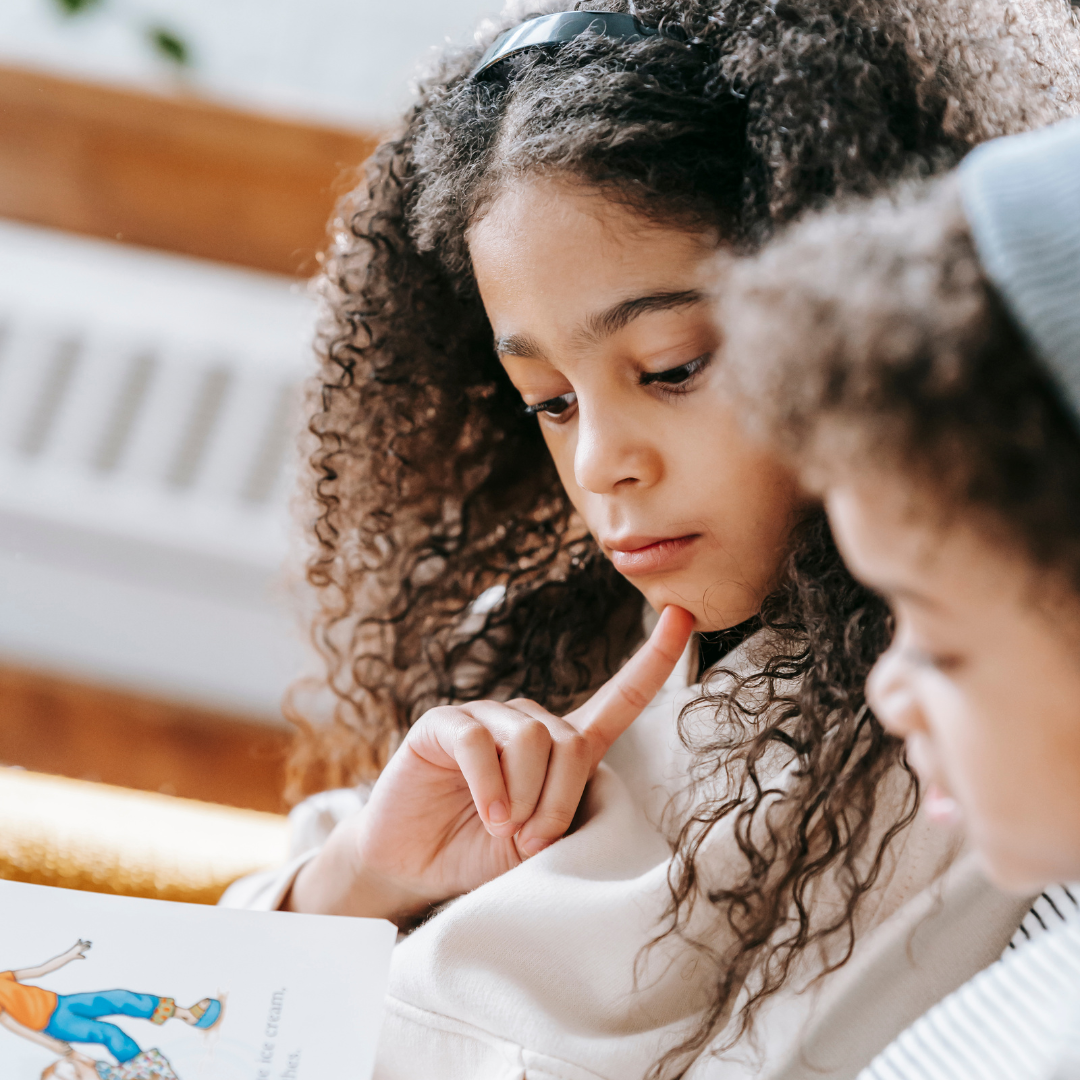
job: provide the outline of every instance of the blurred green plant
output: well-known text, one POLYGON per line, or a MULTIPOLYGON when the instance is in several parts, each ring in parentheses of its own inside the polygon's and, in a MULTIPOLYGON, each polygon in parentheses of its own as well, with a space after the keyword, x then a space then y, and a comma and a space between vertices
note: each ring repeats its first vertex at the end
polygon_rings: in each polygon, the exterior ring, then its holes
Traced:
MULTIPOLYGON (((188 67, 191 62, 189 45, 183 39, 169 29, 158 26, 153 26, 146 29, 147 36, 152 46, 161 57, 180 67, 188 67)), ((91 4, 98 0, 90 0, 91 4)))
MULTIPOLYGON (((145 40, 158 57, 179 68, 192 66, 191 48, 185 39, 169 28, 159 25, 150 25, 144 29, 145 40)), ((51 0, 65 16, 77 16, 104 5, 104 0, 51 0)))

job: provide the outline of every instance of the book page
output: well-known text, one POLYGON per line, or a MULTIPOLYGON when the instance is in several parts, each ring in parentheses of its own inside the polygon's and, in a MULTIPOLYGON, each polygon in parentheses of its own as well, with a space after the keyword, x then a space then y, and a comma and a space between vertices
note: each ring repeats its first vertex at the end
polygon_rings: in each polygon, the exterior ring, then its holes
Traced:
POLYGON ((204 1080, 370 1080, 395 930, 388 921, 245 911, 135 899, 0 881, 0 1075, 5 1080, 204 1080))

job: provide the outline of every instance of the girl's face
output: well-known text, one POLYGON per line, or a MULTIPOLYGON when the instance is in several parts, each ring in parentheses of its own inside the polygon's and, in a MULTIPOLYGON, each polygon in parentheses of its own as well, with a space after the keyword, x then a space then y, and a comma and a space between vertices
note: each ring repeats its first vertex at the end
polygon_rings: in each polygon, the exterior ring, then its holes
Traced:
POLYGON ((554 180, 517 182, 502 193, 468 235, 474 269, 504 367, 542 431, 570 500, 616 568, 639 588, 657 611, 672 603, 691 611, 698 631, 730 627, 753 615, 777 578, 797 509, 797 490, 792 474, 742 432, 730 405, 717 387, 712 358, 718 339, 700 283, 704 261, 716 250, 717 236, 648 222, 630 209, 586 188, 554 180))
POLYGON ((960 816, 993 879, 1017 891, 1080 878, 1080 652, 1078 648, 1076 599, 1060 586, 1053 597, 1045 575, 961 518, 941 525, 912 510, 918 495, 897 478, 876 476, 829 491, 826 502, 837 541, 854 574, 889 600, 896 618, 895 640, 873 670, 866 690, 873 710, 890 730, 906 739, 909 760, 928 788, 925 806, 944 817, 960 816))

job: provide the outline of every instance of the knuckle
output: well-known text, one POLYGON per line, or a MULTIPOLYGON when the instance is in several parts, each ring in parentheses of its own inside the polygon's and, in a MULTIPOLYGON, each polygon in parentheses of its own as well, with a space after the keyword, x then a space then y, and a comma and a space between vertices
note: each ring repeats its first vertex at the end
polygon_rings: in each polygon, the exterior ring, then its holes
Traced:
POLYGON ((530 835, 546 839, 555 839, 563 836, 572 822, 576 808, 550 809, 535 816, 530 823, 529 831, 530 835))
POLYGON ((513 736, 514 741, 524 748, 537 751, 544 751, 550 749, 552 741, 551 734, 546 725, 536 719, 530 719, 522 722, 513 736))
POLYGON ((575 733, 563 742, 560 747, 561 752, 570 763, 582 767, 591 764, 593 750, 586 737, 579 733, 575 733))
POLYGON ((633 709, 642 710, 649 704, 650 699, 634 684, 619 684, 618 689, 620 694, 623 698, 633 709))
POLYGON ((533 812, 535 808, 535 804, 529 800, 518 798, 511 798, 510 815, 511 822, 518 826, 522 826, 527 822, 533 819, 533 812))
POLYGON ((462 710, 454 706, 438 706, 425 712, 416 726, 424 725, 441 727, 458 720, 463 714, 462 710))
POLYGON ((537 707, 535 702, 528 698, 518 697, 508 701, 506 704, 512 707, 519 709, 526 706, 531 707, 537 707))
POLYGON ((494 741, 490 732, 480 723, 470 718, 469 722, 462 724, 456 736, 456 741, 459 746, 465 749, 482 749, 492 745, 494 741))

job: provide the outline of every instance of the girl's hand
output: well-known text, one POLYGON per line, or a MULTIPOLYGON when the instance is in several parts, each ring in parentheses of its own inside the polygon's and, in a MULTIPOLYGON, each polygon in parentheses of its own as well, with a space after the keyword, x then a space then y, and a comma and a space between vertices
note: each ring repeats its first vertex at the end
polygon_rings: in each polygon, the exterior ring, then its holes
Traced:
POLYGON ((79 939, 76 944, 69 949, 68 953, 72 959, 85 959, 85 954, 92 946, 92 942, 79 939))
POLYGON ((337 827, 320 854, 302 869, 284 906, 295 911, 386 917, 404 926, 436 904, 492 880, 563 836, 575 817, 585 786, 609 748, 653 699, 681 657, 692 628, 692 615, 670 605, 640 651, 584 705, 561 719, 524 698, 506 703, 486 701, 432 709, 415 724, 375 785, 368 803, 360 812, 337 827))

